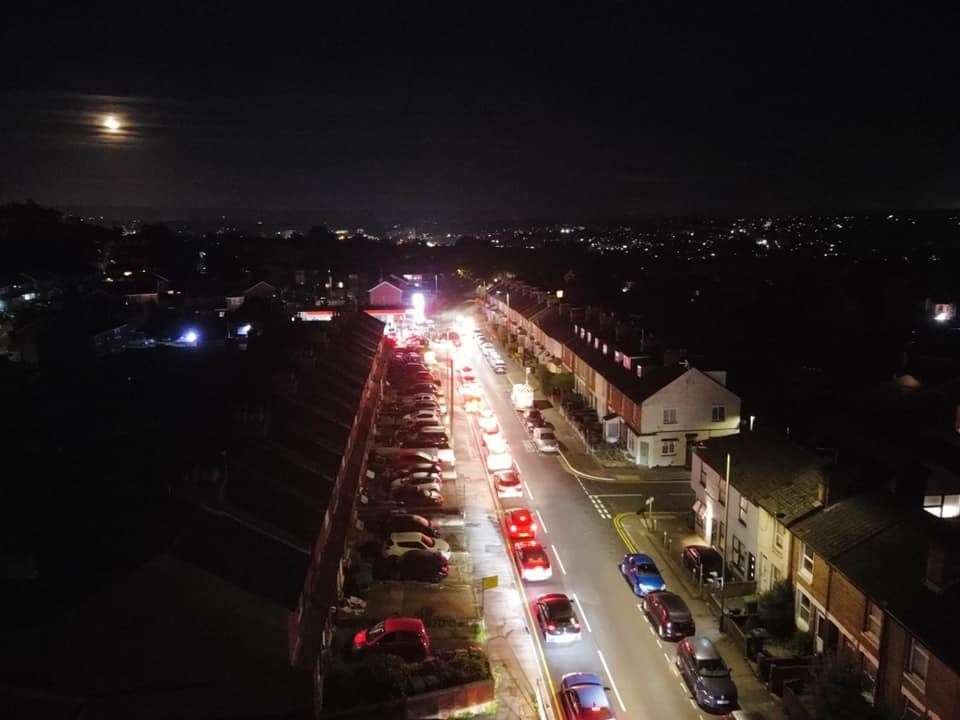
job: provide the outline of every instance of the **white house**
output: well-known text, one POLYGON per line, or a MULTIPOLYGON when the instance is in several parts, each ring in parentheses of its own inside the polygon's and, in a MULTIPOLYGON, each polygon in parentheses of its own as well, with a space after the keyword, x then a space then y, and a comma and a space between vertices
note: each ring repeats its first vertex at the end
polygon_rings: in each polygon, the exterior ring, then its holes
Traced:
POLYGON ((729 564, 741 580, 756 581, 760 591, 768 590, 773 583, 791 577, 791 536, 787 528, 820 507, 819 496, 824 460, 781 435, 758 431, 713 439, 695 450, 691 470, 691 486, 697 496, 693 507, 696 531, 709 543, 726 555, 729 564))
POLYGON ((636 464, 647 467, 688 465, 691 459, 696 444, 707 439, 738 433, 740 421, 740 398, 725 386, 725 372, 702 371, 697 368, 678 366, 639 369, 641 375, 634 387, 625 389, 624 393, 634 404, 634 418, 627 418, 627 454, 636 464))

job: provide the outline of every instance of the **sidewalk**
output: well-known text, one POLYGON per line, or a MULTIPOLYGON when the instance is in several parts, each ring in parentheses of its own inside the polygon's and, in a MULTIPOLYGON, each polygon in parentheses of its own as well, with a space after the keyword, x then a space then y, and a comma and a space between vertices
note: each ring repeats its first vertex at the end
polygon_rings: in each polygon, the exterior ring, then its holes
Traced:
POLYGON ((719 632, 717 619, 710 611, 705 602, 700 600, 696 583, 680 565, 679 558, 683 546, 704 541, 689 529, 684 521, 675 516, 655 515, 656 531, 650 531, 642 517, 633 514, 622 514, 613 521, 629 549, 651 554, 664 574, 667 584, 684 596, 693 613, 697 627, 697 634, 711 639, 730 668, 739 692, 740 705, 744 709, 763 713, 765 720, 785 720, 786 716, 779 699, 772 695, 753 673, 747 661, 727 637, 719 632), (668 552, 661 540, 666 533, 668 552))

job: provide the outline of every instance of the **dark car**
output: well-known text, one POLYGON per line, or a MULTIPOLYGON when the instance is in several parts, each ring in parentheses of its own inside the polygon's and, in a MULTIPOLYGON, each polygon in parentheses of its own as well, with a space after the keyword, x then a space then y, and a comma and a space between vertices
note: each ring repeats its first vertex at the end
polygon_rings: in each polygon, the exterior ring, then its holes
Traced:
POLYGON ((413 549, 407 552, 398 558, 398 563, 396 579, 400 580, 436 583, 447 577, 449 570, 449 561, 442 554, 424 550, 413 549))
POLYGON ((396 513, 389 516, 384 524, 383 534, 387 536, 393 533, 404 532, 418 532, 431 537, 438 537, 440 532, 433 526, 429 519, 419 515, 407 513, 396 513))
POLYGON ((392 499, 401 503, 410 508, 427 507, 442 507, 444 502, 442 494, 434 490, 414 485, 402 485, 391 492, 392 499))
POLYGON ((581 628, 570 600, 565 594, 557 593, 549 593, 536 598, 534 605, 535 615, 546 643, 568 643, 578 641, 581 636, 581 628))
POLYGON ((702 707, 717 711, 725 711, 735 709, 737 705, 738 691, 731 677, 730 671, 711 641, 705 637, 693 637, 682 640, 677 648, 676 664, 681 676, 693 695, 696 702, 702 707))
POLYGON ((422 662, 430 653, 430 641, 422 621, 418 618, 390 618, 368 629, 359 631, 354 637, 353 650, 356 655, 366 655, 378 653, 397 655, 408 662, 422 662))
POLYGON ((641 607, 656 627, 661 638, 668 639, 681 639, 695 634, 695 623, 690 610, 683 599, 674 593, 666 591, 649 592, 642 600, 641 607))
POLYGON ((703 579, 707 578, 711 572, 722 573, 723 565, 722 557, 719 551, 712 547, 704 545, 692 545, 684 547, 681 556, 681 561, 683 566, 695 576, 699 578, 702 572, 703 579))
POLYGON ((437 462, 434 454, 429 452, 407 451, 408 452, 398 453, 392 455, 382 456, 389 467, 396 468, 400 468, 423 463, 433 463, 437 462))
POLYGON ((533 417, 527 418, 524 421, 525 426, 527 431, 531 433, 536 429, 542 428, 546 427, 546 422, 542 416, 538 415, 533 417))
POLYGON ((408 435, 405 433, 399 433, 398 439, 400 447, 408 448, 412 447, 445 449, 449 447, 449 441, 445 432, 442 427, 427 427, 412 435, 408 435))
POLYGON ((429 473, 439 475, 443 472, 440 464, 435 462, 424 462, 407 465, 394 469, 389 473, 391 477, 402 477, 416 473, 429 473))
POLYGON ((543 420, 542 414, 539 410, 535 409, 530 409, 521 411, 522 417, 525 422, 536 419, 543 420))
POLYGON ((608 697, 606 693, 607 689, 596 674, 585 672, 565 674, 561 679, 559 694, 564 716, 568 720, 611 720, 614 716, 608 697))

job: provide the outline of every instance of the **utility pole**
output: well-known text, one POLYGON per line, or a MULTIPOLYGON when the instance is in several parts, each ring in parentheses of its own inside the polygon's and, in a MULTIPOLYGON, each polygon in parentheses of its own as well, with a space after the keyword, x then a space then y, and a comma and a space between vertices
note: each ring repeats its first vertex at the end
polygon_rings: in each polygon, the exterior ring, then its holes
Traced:
POLYGON ((723 632, 725 619, 724 615, 725 611, 725 584, 727 568, 727 554, 728 540, 730 532, 729 523, 729 511, 730 499, 729 495, 730 483, 730 478, 731 456, 729 452, 726 454, 725 473, 724 514, 724 530, 722 560, 721 580, 720 595, 721 593, 719 629, 723 632))

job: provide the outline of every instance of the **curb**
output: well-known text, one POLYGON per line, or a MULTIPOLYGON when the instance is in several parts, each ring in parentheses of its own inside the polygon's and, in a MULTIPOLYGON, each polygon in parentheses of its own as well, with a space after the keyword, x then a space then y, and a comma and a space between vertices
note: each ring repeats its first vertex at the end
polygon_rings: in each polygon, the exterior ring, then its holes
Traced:
POLYGON ((597 476, 577 470, 573 465, 566 457, 562 450, 560 450, 559 455, 562 459, 565 468, 569 473, 579 477, 596 481, 614 483, 619 482, 616 478, 597 476))

